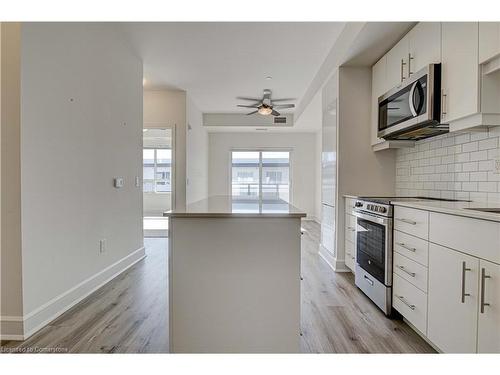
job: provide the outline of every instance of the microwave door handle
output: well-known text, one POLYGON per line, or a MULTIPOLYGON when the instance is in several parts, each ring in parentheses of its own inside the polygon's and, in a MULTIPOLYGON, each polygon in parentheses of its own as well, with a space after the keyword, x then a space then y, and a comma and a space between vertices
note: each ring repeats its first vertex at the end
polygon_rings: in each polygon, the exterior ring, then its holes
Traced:
POLYGON ((418 84, 418 79, 412 86, 410 90, 409 97, 409 108, 413 116, 413 117, 417 117, 417 112, 414 106, 414 96, 416 88, 418 84))

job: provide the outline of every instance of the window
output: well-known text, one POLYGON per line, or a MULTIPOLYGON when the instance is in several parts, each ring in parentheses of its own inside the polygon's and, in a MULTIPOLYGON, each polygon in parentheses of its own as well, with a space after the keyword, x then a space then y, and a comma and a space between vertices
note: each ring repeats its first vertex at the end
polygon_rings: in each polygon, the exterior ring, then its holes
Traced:
POLYGON ((290 181, 289 183, 290 155, 290 151, 232 151, 232 195, 234 200, 241 201, 246 201, 261 200, 266 202, 280 200, 289 201, 290 181))
POLYGON ((171 149, 143 149, 143 192, 156 193, 171 192, 171 149))

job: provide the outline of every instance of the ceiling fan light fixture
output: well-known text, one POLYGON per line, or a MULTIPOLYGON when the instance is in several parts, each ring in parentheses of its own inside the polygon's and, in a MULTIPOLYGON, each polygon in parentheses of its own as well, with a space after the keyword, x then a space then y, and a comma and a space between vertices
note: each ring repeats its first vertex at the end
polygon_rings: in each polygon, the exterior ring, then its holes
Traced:
POLYGON ((270 115, 272 112, 273 111, 271 107, 267 106, 262 106, 258 108, 258 113, 262 115, 270 115))

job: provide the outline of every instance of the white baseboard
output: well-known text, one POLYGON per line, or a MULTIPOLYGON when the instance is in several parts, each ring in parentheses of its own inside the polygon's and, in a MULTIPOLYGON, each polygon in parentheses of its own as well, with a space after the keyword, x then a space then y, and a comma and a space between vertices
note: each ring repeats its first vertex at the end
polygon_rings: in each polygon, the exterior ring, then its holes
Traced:
MULTIPOLYGON (((68 290, 27 314, 23 316, 24 328, 24 332, 20 340, 24 340, 28 338, 52 321, 110 281, 145 257, 145 248, 141 247, 125 257, 112 264, 68 290)), ((11 340, 16 340, 16 338, 11 338, 11 340)))
POLYGON ((336 258, 332 256, 330 252, 320 244, 319 249, 319 254, 322 259, 328 264, 333 271, 338 272, 351 272, 351 270, 345 266, 345 261, 341 260, 337 260, 336 258))

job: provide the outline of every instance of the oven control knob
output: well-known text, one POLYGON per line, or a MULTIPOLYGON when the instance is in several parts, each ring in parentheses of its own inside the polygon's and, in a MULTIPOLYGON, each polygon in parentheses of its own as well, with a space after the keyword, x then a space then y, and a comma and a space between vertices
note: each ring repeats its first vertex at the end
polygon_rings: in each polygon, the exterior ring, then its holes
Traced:
POLYGON ((358 201, 358 202, 355 203, 355 207, 360 207, 364 204, 363 203, 358 201))
POLYGON ((387 212, 387 208, 385 207, 381 207, 380 212, 385 213, 387 212))

